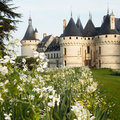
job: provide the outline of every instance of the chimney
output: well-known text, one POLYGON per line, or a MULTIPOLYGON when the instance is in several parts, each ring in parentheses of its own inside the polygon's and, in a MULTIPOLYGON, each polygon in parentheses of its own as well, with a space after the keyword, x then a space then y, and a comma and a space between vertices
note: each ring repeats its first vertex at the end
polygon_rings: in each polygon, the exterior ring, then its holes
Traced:
POLYGON ((43 33, 43 38, 44 38, 48 35, 46 33, 43 33))
POLYGON ((66 20, 64 18, 63 23, 63 33, 66 27, 66 20))
POLYGON ((38 34, 38 32, 36 28, 35 30, 35 39, 39 39, 38 34))
POLYGON ((110 29, 113 30, 115 29, 115 17, 113 13, 113 11, 110 15, 110 29))
POLYGON ((60 42, 59 41, 59 37, 57 35, 56 37, 56 43, 60 42))

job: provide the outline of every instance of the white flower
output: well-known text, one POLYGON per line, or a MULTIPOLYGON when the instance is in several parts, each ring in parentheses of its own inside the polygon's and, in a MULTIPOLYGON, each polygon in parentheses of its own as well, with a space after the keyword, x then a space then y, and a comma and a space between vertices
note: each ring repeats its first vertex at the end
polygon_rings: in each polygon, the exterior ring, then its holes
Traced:
POLYGON ((46 61, 43 66, 43 68, 47 68, 48 63, 46 61))
POLYGON ((94 93, 92 92, 96 91, 98 83, 97 85, 97 82, 94 82, 92 85, 87 87, 87 92, 90 93, 94 93))
POLYGON ((25 65, 26 62, 26 59, 24 58, 23 57, 22 61, 25 65))
POLYGON ((54 105, 54 103, 53 102, 49 102, 48 105, 49 107, 53 107, 54 105))
POLYGON ((23 90, 18 84, 17 88, 19 91, 23 91, 23 90))
POLYGON ((92 120, 96 119, 95 118, 95 116, 93 116, 89 119, 92 120))
POLYGON ((23 71, 27 71, 28 70, 27 65, 23 65, 23 71))
POLYGON ((75 115, 76 115, 78 120, 84 120, 88 119, 89 120, 91 115, 89 111, 90 110, 88 110, 84 108, 82 103, 76 102, 74 106, 73 105, 71 110, 74 111, 75 115))
POLYGON ((2 82, 0 82, 0 86, 4 86, 4 83, 2 82))
POLYGON ((38 72, 44 72, 43 68, 39 67, 37 69, 38 72))
POLYGON ((9 61, 10 59, 10 57, 6 55, 7 56, 4 56, 5 59, 9 61))
POLYGON ((0 101, 3 101, 3 98, 1 98, 1 92, 0 94, 0 101))
POLYGON ((8 73, 8 70, 6 66, 2 67, 4 66, 0 66, 0 70, 1 74, 3 74, 4 75, 8 73))
POLYGON ((4 93, 8 92, 8 89, 4 89, 3 92, 6 92, 4 93))
POLYGON ((40 53, 40 59, 43 60, 46 58, 45 53, 40 53))
POLYGON ((8 114, 4 114, 5 118, 5 120, 11 120, 11 117, 9 117, 13 115, 11 114, 10 112, 8 116, 8 114))
POLYGON ((14 62, 11 58, 10 63, 15 64, 15 60, 14 62))
POLYGON ((29 98, 32 100, 34 100, 34 97, 36 96, 30 95, 29 94, 29 98))
POLYGON ((6 85, 9 81, 10 80, 6 80, 4 84, 6 85))
POLYGON ((36 58, 39 57, 39 54, 36 50, 34 53, 34 57, 36 58))

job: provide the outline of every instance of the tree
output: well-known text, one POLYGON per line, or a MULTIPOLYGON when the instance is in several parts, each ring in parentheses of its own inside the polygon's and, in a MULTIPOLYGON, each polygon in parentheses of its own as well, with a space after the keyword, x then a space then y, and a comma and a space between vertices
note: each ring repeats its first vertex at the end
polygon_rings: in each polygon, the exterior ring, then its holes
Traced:
POLYGON ((21 14, 14 12, 17 8, 18 7, 13 7, 12 8, 13 4, 10 4, 12 0, 0 0, 0 50, 3 54, 5 52, 3 52, 5 48, 3 40, 5 40, 3 39, 9 40, 9 33, 11 30, 15 31, 16 29, 16 23, 20 21, 18 20, 17 19, 21 17, 21 14))

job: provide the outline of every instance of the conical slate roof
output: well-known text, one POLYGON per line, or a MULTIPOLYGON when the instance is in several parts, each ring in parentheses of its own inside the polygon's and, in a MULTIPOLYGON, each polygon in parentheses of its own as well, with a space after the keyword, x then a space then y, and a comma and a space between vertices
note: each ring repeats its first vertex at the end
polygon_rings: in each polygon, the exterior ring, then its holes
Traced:
POLYGON ((89 19, 83 31, 83 36, 87 37, 91 37, 95 35, 96 33, 95 27, 91 19, 89 19))
POLYGON ((118 34, 118 32, 115 28, 115 30, 111 30, 110 27, 110 15, 108 13, 107 16, 106 15, 103 23, 101 26, 100 32, 100 36, 102 34, 118 34))
POLYGON ((81 35, 82 35, 83 29, 82 23, 81 22, 79 17, 77 20, 77 21, 76 25, 81 35))
POLYGON ((32 25, 32 20, 33 19, 29 18, 29 24, 25 34, 22 40, 35 40, 35 35, 34 34, 35 32, 32 25))
POLYGON ((80 33, 76 25, 75 24, 75 23, 72 17, 71 18, 68 24, 65 29, 63 35, 62 33, 62 37, 65 36, 80 36, 80 33))

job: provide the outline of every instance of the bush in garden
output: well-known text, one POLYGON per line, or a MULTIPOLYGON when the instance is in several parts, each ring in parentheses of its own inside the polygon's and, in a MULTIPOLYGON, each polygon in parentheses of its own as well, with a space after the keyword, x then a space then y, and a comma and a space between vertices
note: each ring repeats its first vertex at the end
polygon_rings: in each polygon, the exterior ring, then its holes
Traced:
POLYGON ((120 69, 111 69, 112 75, 120 76, 120 69))
POLYGON ((94 120, 92 119, 101 120, 105 120, 107 115, 106 110, 104 113, 104 108, 105 104, 104 100, 99 97, 98 84, 93 79, 92 74, 88 68, 80 67, 82 68, 73 68, 47 69, 47 64, 48 60, 46 59, 45 54, 41 53, 35 52, 35 58, 36 62, 33 66, 32 70, 29 70, 25 58, 22 58, 22 69, 18 67, 17 63, 15 62, 16 58, 15 54, 7 55, 0 59, 0 120, 15 120, 13 119, 22 120, 20 119, 27 120, 94 120), (101 107, 98 107, 98 103, 99 105, 101 107))

